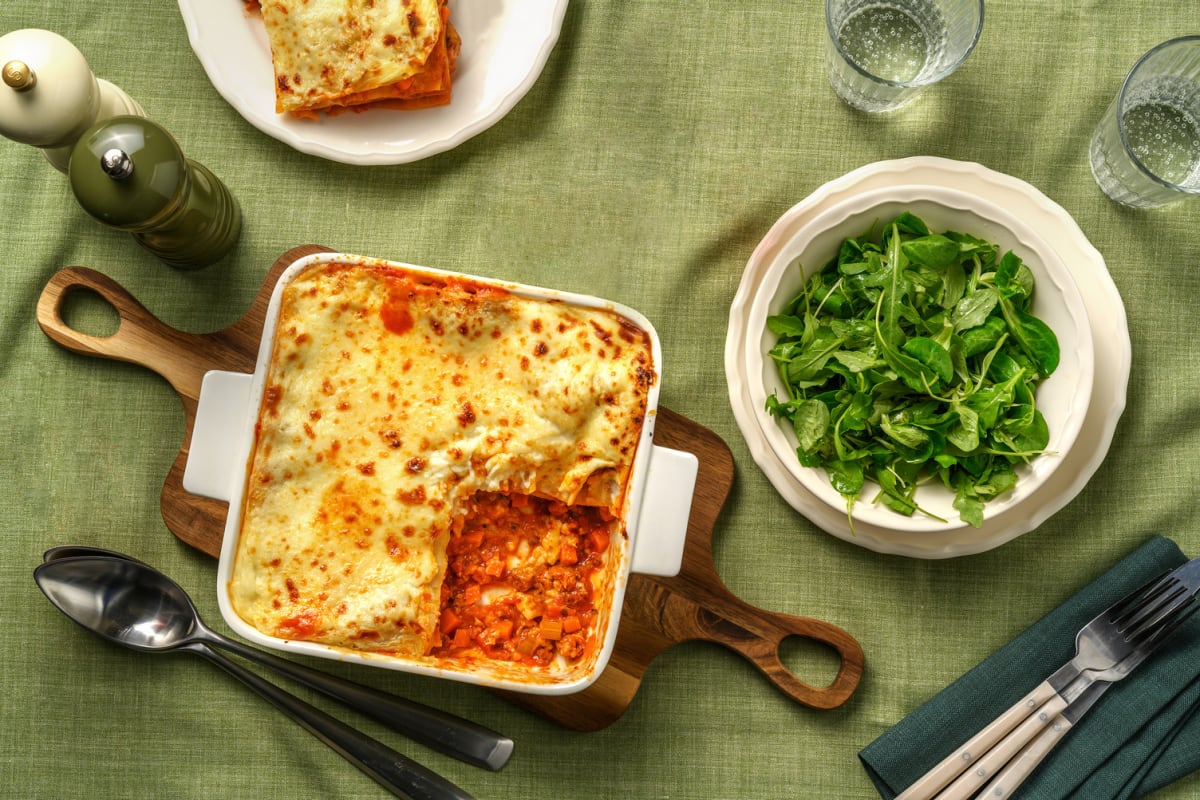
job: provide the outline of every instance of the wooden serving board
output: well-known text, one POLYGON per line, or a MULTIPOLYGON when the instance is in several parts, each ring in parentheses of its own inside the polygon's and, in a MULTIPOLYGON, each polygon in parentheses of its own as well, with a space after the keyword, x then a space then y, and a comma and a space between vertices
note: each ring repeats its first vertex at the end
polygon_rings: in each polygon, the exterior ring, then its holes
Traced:
MULTIPOLYGON (((680 641, 705 640, 722 644, 746 658, 779 690, 797 702, 824 710, 842 705, 856 689, 863 671, 863 652, 854 638, 837 626, 811 618, 769 612, 743 602, 726 589, 715 570, 712 549, 712 531, 733 483, 734 469, 731 451, 715 433, 668 409, 659 408, 655 431, 656 444, 693 453, 700 459, 681 572, 670 579, 633 574, 628 584, 613 657, 597 681, 585 690, 570 695, 550 696, 500 692, 506 699, 576 731, 598 730, 617 720, 628 708, 650 663, 660 653, 680 641), (787 670, 779 656, 780 642, 791 636, 808 637, 829 647, 840 657, 840 669, 828 687, 814 687, 787 670)), ((52 340, 69 350, 86 355, 135 363, 158 373, 173 386, 182 402, 186 419, 184 442, 162 488, 161 509, 167 528, 182 541, 214 557, 219 554, 228 504, 188 493, 181 487, 202 379, 210 369, 253 373, 270 295, 282 271, 298 258, 328 249, 309 244, 287 251, 271 268, 249 311, 233 325, 214 333, 197 335, 181 332, 162 323, 115 281, 96 271, 80 267, 63 268, 45 286, 36 311, 39 324, 52 340), (115 307, 121 321, 114 335, 95 338, 67 326, 61 313, 66 296, 77 290, 90 290, 115 307)))

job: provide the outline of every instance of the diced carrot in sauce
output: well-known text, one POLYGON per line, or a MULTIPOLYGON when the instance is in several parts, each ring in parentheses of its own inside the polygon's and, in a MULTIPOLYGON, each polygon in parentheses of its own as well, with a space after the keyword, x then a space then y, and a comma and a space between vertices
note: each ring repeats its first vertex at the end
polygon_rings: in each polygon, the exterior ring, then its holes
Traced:
POLYGON ((493 624, 490 629, 494 634, 496 641, 506 640, 511 639, 514 631, 514 624, 512 620, 503 619, 493 624))
POLYGON ((457 550, 478 550, 483 544, 483 532, 472 532, 474 533, 464 534, 458 539, 459 545, 457 550))
POLYGON ((562 629, 564 633, 574 633, 579 631, 582 627, 582 620, 577 616, 566 616, 562 621, 562 629))
POLYGON ((559 562, 564 565, 568 566, 572 566, 578 563, 579 557, 577 548, 571 544, 563 544, 560 548, 559 562))
POLYGON ((592 551, 598 554, 606 551, 609 545, 610 540, 608 532, 604 530, 595 529, 589 532, 588 536, 592 551))
POLYGON ((452 646, 459 649, 465 648, 471 645, 471 635, 468 629, 462 628, 458 628, 455 632, 452 642, 452 646))
POLYGON ((444 633, 452 633, 461 625, 461 619, 452 608, 445 608, 442 612, 440 623, 440 630, 444 633))

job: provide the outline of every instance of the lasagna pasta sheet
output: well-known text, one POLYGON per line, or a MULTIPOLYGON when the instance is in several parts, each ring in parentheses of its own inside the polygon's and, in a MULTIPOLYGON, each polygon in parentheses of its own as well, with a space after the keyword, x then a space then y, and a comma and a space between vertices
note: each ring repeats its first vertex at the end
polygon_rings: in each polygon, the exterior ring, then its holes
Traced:
POLYGON ((531 495, 570 505, 594 505, 615 520, 624 518, 627 481, 642 430, 649 391, 656 378, 651 337, 634 323, 611 311, 526 298, 485 283, 387 266, 318 263, 302 271, 285 287, 257 426, 230 589, 234 609, 247 622, 267 635, 407 656, 425 656, 438 642, 438 620, 448 541, 477 492, 531 495))

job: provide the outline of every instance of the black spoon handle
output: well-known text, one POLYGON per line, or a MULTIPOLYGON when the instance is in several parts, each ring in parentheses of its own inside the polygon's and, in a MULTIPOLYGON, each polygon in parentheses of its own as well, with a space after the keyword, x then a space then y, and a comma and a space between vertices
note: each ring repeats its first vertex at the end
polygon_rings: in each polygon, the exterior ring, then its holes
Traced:
POLYGON ((206 658, 240 680, 315 736, 395 795, 408 800, 475 800, 469 794, 436 773, 272 684, 239 664, 204 645, 196 645, 190 649, 206 658))
POLYGON ((222 636, 208 630, 205 641, 266 667, 340 702, 369 717, 419 742, 471 764, 496 771, 506 763, 513 750, 513 740, 478 724, 420 703, 372 689, 368 687, 285 659, 222 636))

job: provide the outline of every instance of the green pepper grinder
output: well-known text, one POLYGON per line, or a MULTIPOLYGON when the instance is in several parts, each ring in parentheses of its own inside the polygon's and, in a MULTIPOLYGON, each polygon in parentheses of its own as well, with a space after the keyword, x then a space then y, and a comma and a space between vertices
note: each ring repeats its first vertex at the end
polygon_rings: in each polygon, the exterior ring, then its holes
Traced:
POLYGON ((203 165, 186 158, 174 138, 159 125, 143 117, 122 114, 95 124, 82 135, 72 149, 68 171, 70 184, 77 201, 87 213, 111 227, 130 232, 135 240, 170 266, 181 269, 197 269, 219 260, 234 245, 241 231, 241 209, 224 184, 203 165))

